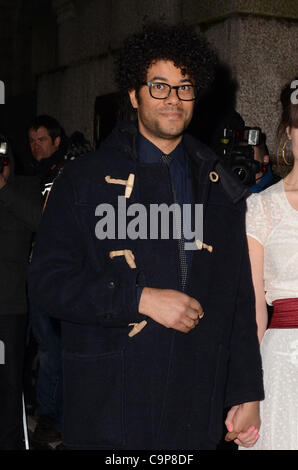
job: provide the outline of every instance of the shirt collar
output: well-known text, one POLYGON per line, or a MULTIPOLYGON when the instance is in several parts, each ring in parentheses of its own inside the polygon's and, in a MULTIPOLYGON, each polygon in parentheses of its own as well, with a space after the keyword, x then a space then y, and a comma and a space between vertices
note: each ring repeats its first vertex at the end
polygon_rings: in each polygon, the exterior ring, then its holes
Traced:
MULTIPOLYGON (((139 132, 138 131, 136 143, 138 156, 139 156, 140 162, 145 163, 159 163, 163 152, 156 146, 139 132)), ((183 139, 177 146, 169 155, 174 159, 178 161, 184 161, 184 152, 183 139)))

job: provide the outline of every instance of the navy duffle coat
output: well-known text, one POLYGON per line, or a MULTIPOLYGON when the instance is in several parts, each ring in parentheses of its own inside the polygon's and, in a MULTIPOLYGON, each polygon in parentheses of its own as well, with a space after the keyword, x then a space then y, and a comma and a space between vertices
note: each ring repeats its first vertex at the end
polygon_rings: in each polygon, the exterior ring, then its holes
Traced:
POLYGON ((136 286, 180 290, 178 240, 146 239, 98 239, 95 233, 97 205, 104 203, 112 204, 117 211, 118 195, 124 195, 125 186, 106 182, 106 178, 127 180, 130 173, 135 175, 133 189, 126 205, 140 203, 149 209, 150 204, 174 203, 167 167, 160 164, 140 164, 135 150, 136 128, 132 123, 120 123, 98 150, 69 164, 55 182, 37 235, 30 272, 29 287, 34 302, 54 317, 61 319, 62 331, 64 381, 64 415, 63 440, 65 445, 73 449, 214 449, 222 435, 224 409, 236 404, 263 399, 262 371, 254 311, 254 297, 245 231, 245 190, 234 176, 224 169, 212 152, 191 136, 184 135, 184 146, 191 166, 194 202, 204 204, 204 242, 213 248, 212 253, 206 249, 193 251, 185 292, 200 301, 205 314, 197 327, 187 334, 165 327, 138 313, 136 286), (135 258, 135 268, 131 268, 123 256, 109 257, 110 251, 131 250, 135 258), (142 331, 133 337, 128 336, 134 322, 141 322, 145 317, 148 323, 142 331), (220 180, 211 182, 210 171, 216 171, 220 180))

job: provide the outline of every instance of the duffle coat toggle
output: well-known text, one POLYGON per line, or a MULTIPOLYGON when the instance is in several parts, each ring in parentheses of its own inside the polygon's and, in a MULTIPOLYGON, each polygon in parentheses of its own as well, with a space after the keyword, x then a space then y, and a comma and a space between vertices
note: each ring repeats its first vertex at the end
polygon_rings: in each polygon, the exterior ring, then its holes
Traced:
POLYGON ((132 330, 129 332, 128 336, 131 337, 135 336, 137 334, 147 325, 147 321, 145 320, 142 321, 138 323, 130 323, 129 326, 133 326, 132 330))
POLYGON ((125 250, 121 250, 113 251, 109 252, 109 257, 112 259, 117 256, 124 256, 126 261, 130 268, 134 269, 136 268, 135 259, 135 258, 131 250, 123 249, 125 250))
MULTIPOLYGON (((127 263, 131 269, 136 269, 135 258, 131 250, 124 249, 124 250, 111 251, 108 256, 112 259, 117 256, 124 256, 127 263)), ((133 326, 132 330, 129 332, 128 336, 131 337, 135 336, 137 334, 147 325, 147 321, 144 320, 138 323, 129 323, 128 327, 129 326, 133 326)))
POLYGON ((209 174, 209 178, 211 182, 216 183, 214 182, 218 182, 219 178, 219 176, 217 172, 213 171, 212 170, 209 174))
MULTIPOLYGON (((209 171, 209 180, 205 181, 205 175, 203 178, 203 185, 201 182, 200 187, 204 189, 203 190, 202 201, 208 201, 210 189, 210 183, 215 183, 219 181, 219 175, 217 171, 211 169, 211 171, 209 171)), ((214 248, 213 246, 206 243, 205 243, 199 239, 197 239, 196 241, 195 239, 195 244, 198 250, 202 250, 205 249, 210 253, 212 253, 214 248)), ((202 169, 205 165, 205 172, 207 169, 207 175, 208 173, 208 169, 206 168, 209 162, 203 160, 203 165, 201 165, 201 175, 205 174, 202 170, 202 169)), ((204 211, 203 218, 206 215, 207 203, 205 203, 204 206, 204 211)), ((211 168, 215 166, 217 162, 217 160, 214 161, 211 168)), ((201 154, 197 152, 197 157, 201 159, 201 154)))
MULTIPOLYGON (((105 181, 110 184, 116 184, 125 185, 125 198, 130 198, 134 185, 135 175, 131 172, 127 180, 117 179, 112 178, 108 174, 105 178, 105 181)), ((136 269, 135 258, 131 250, 124 249, 124 250, 111 251, 108 256, 112 259, 117 256, 124 256, 127 263, 131 269, 136 269)), ((130 323, 129 326, 133 326, 132 330, 131 330, 127 336, 132 337, 139 333, 147 324, 147 321, 144 320, 138 323, 130 323)))
POLYGON ((198 250, 207 249, 211 254, 213 251, 213 246, 209 245, 208 245, 204 243, 198 239, 195 241, 196 247, 197 245, 198 250))
POLYGON ((131 173, 130 172, 128 179, 126 180, 110 178, 112 177, 108 175, 105 177, 105 181, 108 183, 113 184, 124 185, 125 187, 125 198, 130 198, 133 189, 134 183, 135 175, 131 173))

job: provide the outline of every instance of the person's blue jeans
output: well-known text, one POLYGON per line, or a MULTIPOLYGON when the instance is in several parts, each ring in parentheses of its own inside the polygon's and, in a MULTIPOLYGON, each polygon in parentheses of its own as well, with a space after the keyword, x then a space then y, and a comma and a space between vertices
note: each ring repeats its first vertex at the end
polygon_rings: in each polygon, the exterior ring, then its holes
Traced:
POLYGON ((49 317, 47 313, 41 310, 30 300, 29 304, 30 320, 33 335, 38 345, 39 368, 36 386, 36 399, 37 403, 36 414, 38 416, 46 415, 52 417, 54 421, 54 427, 57 431, 61 431, 63 407, 63 386, 62 363, 60 325, 59 321, 49 317))

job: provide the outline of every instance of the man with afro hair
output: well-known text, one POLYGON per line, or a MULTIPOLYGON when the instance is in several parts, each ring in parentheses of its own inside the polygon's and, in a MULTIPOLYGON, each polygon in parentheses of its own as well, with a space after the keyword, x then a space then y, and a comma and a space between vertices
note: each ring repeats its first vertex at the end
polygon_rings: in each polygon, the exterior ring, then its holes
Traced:
POLYGON ((120 90, 126 94, 136 114, 136 121, 120 122, 97 151, 65 168, 53 187, 37 238, 31 267, 29 288, 37 303, 61 319, 62 331, 65 390, 63 442, 68 449, 149 449, 186 450, 215 449, 221 437, 224 408, 230 408, 226 419, 227 437, 244 446, 254 445, 260 424, 258 402, 263 399, 262 371, 254 314, 254 298, 245 232, 246 190, 233 175, 226 171, 211 150, 185 132, 192 118, 197 94, 211 82, 217 59, 206 40, 189 27, 182 25, 149 24, 126 40, 117 60, 116 80, 120 90), (197 209, 203 207, 203 229, 199 239, 182 216, 182 227, 176 211, 169 215, 167 237, 160 226, 153 226, 153 208, 170 208, 174 204, 182 212, 189 206, 195 219, 197 209), (129 217, 123 219, 123 204, 129 217), (138 213, 143 215, 132 219, 138 213))

